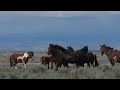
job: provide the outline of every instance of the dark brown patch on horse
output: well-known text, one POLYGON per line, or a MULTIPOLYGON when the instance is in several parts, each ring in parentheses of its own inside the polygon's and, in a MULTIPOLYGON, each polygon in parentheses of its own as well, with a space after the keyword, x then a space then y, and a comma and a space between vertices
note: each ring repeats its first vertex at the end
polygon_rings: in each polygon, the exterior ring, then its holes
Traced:
POLYGON ((48 50, 47 54, 52 56, 52 59, 53 57, 56 62, 56 72, 58 69, 58 67, 61 67, 63 58, 64 57, 61 51, 57 49, 56 50, 56 46, 52 44, 49 44, 48 50))
POLYGON ((45 68, 49 69, 49 64, 51 60, 50 57, 46 56, 42 56, 41 59, 41 64, 48 66, 45 68))

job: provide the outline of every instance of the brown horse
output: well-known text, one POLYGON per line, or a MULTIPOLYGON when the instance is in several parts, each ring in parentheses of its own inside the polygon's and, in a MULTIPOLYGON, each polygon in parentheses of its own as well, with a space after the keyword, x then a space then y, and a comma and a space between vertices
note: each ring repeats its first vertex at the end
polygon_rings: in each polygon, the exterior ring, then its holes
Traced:
POLYGON ((56 62, 56 72, 58 69, 58 67, 61 67, 63 58, 64 57, 61 51, 57 49, 56 49, 55 45, 51 44, 49 44, 48 50, 47 54, 52 56, 52 59, 53 57, 56 62))
POLYGON ((40 64, 43 64, 45 66, 46 64, 46 68, 50 69, 49 68, 49 64, 51 60, 50 57, 46 56, 42 56, 41 59, 42 63, 40 64))
POLYGON ((35 52, 26 52, 28 53, 18 54, 14 54, 10 56, 10 66, 13 67, 13 65, 15 69, 17 69, 16 64, 19 63, 23 63, 26 70, 26 64, 28 61, 30 57, 33 61, 34 53, 35 52))
POLYGON ((74 64, 75 62, 74 58, 73 57, 74 49, 70 46, 66 48, 68 49, 66 49, 63 47, 56 44, 55 43, 55 48, 61 51, 64 57, 63 56, 62 65, 63 63, 64 67, 68 67, 69 69, 68 63, 74 64))
POLYGON ((50 54, 51 64, 51 69, 53 69, 53 64, 57 65, 56 64, 56 62, 57 62, 55 58, 51 55, 50 54))
POLYGON ((116 65, 115 64, 115 62, 116 62, 120 63, 120 51, 116 50, 114 50, 114 49, 110 47, 105 45, 105 44, 101 45, 100 46, 101 53, 102 57, 104 53, 106 54, 112 66, 116 65))

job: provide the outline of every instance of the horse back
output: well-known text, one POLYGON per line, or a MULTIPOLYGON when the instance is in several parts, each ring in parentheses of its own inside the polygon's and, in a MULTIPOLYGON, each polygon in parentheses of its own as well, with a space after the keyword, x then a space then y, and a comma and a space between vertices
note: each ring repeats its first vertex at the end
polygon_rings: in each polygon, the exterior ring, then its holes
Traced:
POLYGON ((94 58, 94 54, 92 52, 88 52, 89 58, 93 58, 92 59, 94 58))
POLYGON ((17 60, 18 57, 24 55, 22 54, 12 54, 10 57, 11 60, 17 60))
POLYGON ((42 64, 48 64, 50 61, 50 57, 46 56, 42 56, 41 58, 42 64))

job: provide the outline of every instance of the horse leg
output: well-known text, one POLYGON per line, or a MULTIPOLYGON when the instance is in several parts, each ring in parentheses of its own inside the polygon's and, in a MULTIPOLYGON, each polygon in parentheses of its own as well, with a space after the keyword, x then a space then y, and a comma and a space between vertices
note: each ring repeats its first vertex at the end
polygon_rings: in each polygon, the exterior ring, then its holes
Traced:
POLYGON ((51 69, 53 69, 53 61, 51 61, 51 69))
POLYGON ((58 71, 58 67, 61 67, 62 63, 63 62, 59 61, 56 63, 56 69, 54 70, 58 71))
POLYGON ((81 63, 80 66, 84 67, 84 63, 81 63))
POLYGON ((67 62, 62 64, 65 65, 63 66, 69 68, 69 67, 67 62))
POLYGON ((75 63, 77 68, 79 68, 80 64, 77 62, 75 63))
POLYGON ((68 63, 67 64, 67 68, 69 68, 68 63))
POLYGON ((48 70, 49 68, 49 62, 48 64, 48 70))
POLYGON ((45 67, 46 65, 46 69, 48 69, 48 65, 46 63, 45 67))
POLYGON ((16 66, 16 64, 14 64, 14 68, 17 69, 18 69, 16 66))
POLYGON ((25 70, 27 68, 25 62, 24 64, 25 70))
POLYGON ((95 67, 94 63, 91 63, 92 66, 95 67))
POLYGON ((89 67, 90 69, 90 63, 88 61, 87 64, 89 67))
POLYGON ((58 67, 60 66, 56 65, 56 67, 55 71, 58 71, 58 67))
POLYGON ((18 63, 14 61, 13 65, 15 69, 17 69, 16 64, 18 63))
POLYGON ((65 65, 68 69, 69 68, 68 63, 67 61, 65 64, 65 65))
POLYGON ((22 58, 22 60, 23 64, 26 70, 26 64, 22 58))
POLYGON ((112 65, 113 67, 115 65, 114 60, 111 60, 110 62, 112 65))

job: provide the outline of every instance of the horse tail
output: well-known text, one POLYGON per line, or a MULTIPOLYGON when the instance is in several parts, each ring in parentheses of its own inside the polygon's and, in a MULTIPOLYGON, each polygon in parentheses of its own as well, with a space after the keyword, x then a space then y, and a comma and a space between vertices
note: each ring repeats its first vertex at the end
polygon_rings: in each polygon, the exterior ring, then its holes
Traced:
POLYGON ((11 60, 13 60, 11 56, 10 58, 10 64, 11 68, 13 65, 13 61, 11 60))
POLYGON ((94 54, 95 66, 96 68, 99 64, 98 63, 96 54, 94 54))

